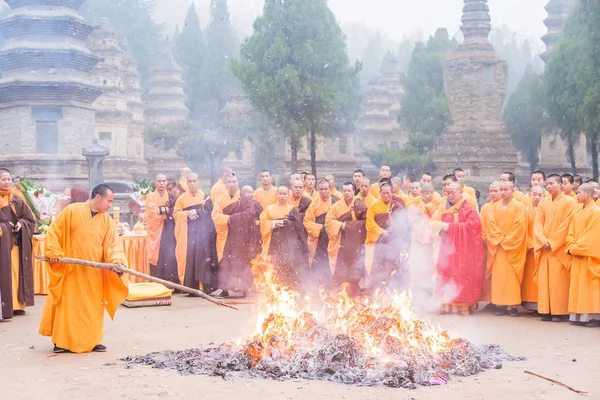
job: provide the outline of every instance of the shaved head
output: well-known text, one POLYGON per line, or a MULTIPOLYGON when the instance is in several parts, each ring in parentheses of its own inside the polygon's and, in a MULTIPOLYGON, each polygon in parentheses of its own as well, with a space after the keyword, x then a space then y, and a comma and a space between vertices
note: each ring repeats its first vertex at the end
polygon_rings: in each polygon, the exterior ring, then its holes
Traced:
POLYGON ((158 174, 155 176, 155 180, 167 180, 167 178, 165 174, 158 174))
POLYGON ((447 190, 457 190, 461 192, 462 192, 462 187, 459 183, 455 182, 453 182, 449 184, 447 188, 449 189, 447 190))
POLYGON ((196 173, 190 173, 189 175, 188 173, 187 179, 193 179, 197 180, 199 179, 199 175, 196 173))
POLYGON ((254 190, 251 186, 247 185, 246 185, 242 187, 241 191, 243 194, 246 193, 253 193, 254 191, 254 190))
POLYGON ((489 188, 500 188, 500 184, 502 184, 498 181, 496 181, 492 182, 489 186, 489 188))
POLYGON ((514 183, 510 181, 502 181, 499 186, 502 188, 503 187, 507 187, 513 189, 514 189, 514 183))
POLYGON ((530 192, 534 193, 544 193, 544 188, 542 186, 536 185, 531 188, 530 192))
POLYGON ((578 190, 586 193, 593 197, 595 190, 594 186, 588 183, 584 183, 579 186, 578 190))
POLYGON ((423 183, 421 186, 421 190, 424 191, 433 191, 435 190, 432 184, 428 183, 423 183))

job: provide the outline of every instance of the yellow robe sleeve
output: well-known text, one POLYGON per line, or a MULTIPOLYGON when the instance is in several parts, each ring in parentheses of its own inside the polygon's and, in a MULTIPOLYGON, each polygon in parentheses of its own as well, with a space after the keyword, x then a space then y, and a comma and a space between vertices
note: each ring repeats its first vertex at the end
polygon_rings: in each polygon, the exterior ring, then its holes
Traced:
POLYGON ((565 208, 562 213, 563 215, 558 216, 561 222, 558 227, 553 233, 552 238, 549 238, 549 241, 552 251, 556 251, 558 249, 562 247, 566 244, 566 237, 568 233, 569 226, 572 220, 573 213, 575 212, 577 205, 575 201, 570 201, 568 205, 565 205, 565 208))
POLYGON ((316 212, 321 204, 320 199, 311 203, 306 212, 303 224, 310 238, 314 239, 318 239, 319 235, 323 228, 323 225, 316 223, 316 212))
POLYGON ((571 253, 572 256, 579 256, 588 258, 588 267, 593 279, 600 279, 600 211, 595 204, 587 206, 597 208, 594 210, 588 210, 584 209, 577 212, 574 216, 574 221, 570 226, 566 241, 566 251, 571 253))
POLYGON ((378 204, 381 204, 377 201, 368 207, 366 219, 366 226, 367 234, 365 243, 369 244, 373 244, 377 242, 379 238, 384 232, 385 230, 379 226, 375 220, 375 216, 377 213, 376 209, 378 204))
POLYGON ((223 209, 224 209, 223 205, 227 199, 226 200, 226 196, 229 196, 229 192, 226 192, 219 197, 219 198, 215 200, 213 209, 211 214, 215 227, 217 234, 217 241, 216 246, 218 259, 219 263, 222 259, 224 254, 224 248, 228 233, 228 223, 230 216, 224 214, 223 209))

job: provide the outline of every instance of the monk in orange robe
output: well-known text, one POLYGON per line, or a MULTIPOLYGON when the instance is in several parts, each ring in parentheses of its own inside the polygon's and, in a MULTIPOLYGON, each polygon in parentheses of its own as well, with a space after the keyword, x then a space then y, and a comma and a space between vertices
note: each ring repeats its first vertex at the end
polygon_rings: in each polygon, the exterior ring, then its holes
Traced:
MULTIPOLYGON (((425 184, 429 184, 433 186, 433 181, 432 183, 433 178, 432 174, 428 172, 424 173, 423 173, 420 181, 421 187, 425 184)), ((442 198, 442 197, 439 193, 434 190, 433 195, 433 200, 435 204, 439 204, 441 202, 442 198)))
MULTIPOLYGON (((147 231, 147 239, 146 244, 150 266, 150 272, 152 276, 179 284, 180 282, 177 270, 175 227, 175 223, 173 215, 176 199, 175 195, 167 191, 167 177, 163 174, 157 174, 154 181, 157 190, 146 197, 146 204, 145 211, 147 231)), ((187 188, 187 181, 185 185, 187 188)))
POLYGON ((600 209, 593 200, 594 188, 589 184, 583 184, 578 189, 578 201, 583 205, 574 214, 566 240, 566 252, 573 257, 571 265, 570 276, 569 305, 570 319, 573 324, 594 327, 600 326, 600 232, 600 209))
POLYGON ((584 182, 590 184, 593 186, 594 190, 593 200, 597 203, 596 204, 600 206, 600 185, 596 180, 592 179, 588 179, 584 182))
POLYGON ((325 176, 325 178, 330 184, 330 191, 331 195, 336 197, 341 200, 343 196, 341 192, 337 190, 336 185, 336 180, 334 175, 329 174, 325 176))
POLYGON ((281 185, 277 190, 278 203, 268 207, 261 213, 260 222, 262 241, 262 258, 273 265, 279 282, 284 285, 293 289, 298 288, 304 275, 308 269, 306 242, 306 236, 300 215, 297 208, 289 204, 289 189, 281 185))
POLYGON ((309 261, 311 272, 315 279, 322 285, 329 288, 332 282, 333 273, 330 267, 328 251, 329 239, 326 230, 324 226, 327 213, 333 205, 340 199, 331 195, 329 181, 323 179, 319 181, 317 188, 319 193, 319 197, 311 203, 306 212, 304 220, 304 226, 308 235, 309 261))
POLYGON ((355 196, 357 196, 360 192, 360 188, 361 180, 365 178, 365 174, 363 170, 361 169, 357 169, 354 171, 352 176, 355 187, 355 196))
MULTIPOLYGON (((545 189, 546 183, 546 176, 544 172, 540 170, 537 170, 532 173, 531 178, 530 187, 540 186, 540 187, 544 188, 544 196, 548 198, 549 194, 545 189)), ((532 201, 529 193, 523 197, 522 202, 526 207, 530 207, 532 205, 532 201)))
POLYGON ((538 281, 538 312, 542 317, 542 321, 550 321, 559 322, 564 320, 568 314, 568 302, 570 279, 569 272, 571 257, 565 252, 566 239, 573 214, 577 206, 576 201, 561 191, 561 175, 552 174, 547 178, 547 189, 551 197, 545 199, 538 205, 534 229, 534 244, 535 258, 538 268, 533 277, 538 281))
MULTIPOLYGON (((218 276, 219 288, 224 291, 223 296, 228 297, 244 297, 253 286, 253 276, 251 270, 251 261, 261 252, 259 228, 257 223, 263 208, 253 197, 253 189, 246 185, 241 192, 237 189, 238 185, 237 176, 229 176, 227 180, 228 192, 220 197, 214 206, 212 215, 217 231, 217 241, 219 241, 219 236, 222 232, 226 232, 224 243, 223 252, 219 259, 218 276)), ((217 242, 217 250, 219 253, 219 242, 217 242)))
POLYGON ((428 218, 432 216, 442 202, 442 197, 437 193, 432 184, 426 183, 421 185, 421 195, 422 196, 415 198, 415 206, 421 208, 428 218))
POLYGON ((100 352, 106 351, 106 347, 102 344, 104 320, 104 309, 113 319, 117 309, 127 297, 128 289, 115 271, 61 263, 57 262, 63 258, 74 258, 93 262, 115 264, 127 266, 127 261, 117 235, 114 221, 107 213, 114 201, 114 194, 108 186, 102 184, 93 189, 90 200, 84 203, 75 203, 67 206, 50 226, 46 238, 44 255, 50 259, 50 273, 49 294, 46 300, 39 331, 43 336, 51 336, 55 353, 69 352, 82 353, 93 351, 100 352))
POLYGON ((488 235, 488 222, 490 219, 493 208, 493 204, 501 200, 500 191, 500 182, 496 181, 490 184, 488 192, 488 202, 481 207, 480 213, 480 217, 482 229, 482 238, 484 249, 484 261, 483 265, 484 277, 481 297, 478 301, 490 303, 481 311, 488 312, 496 312, 497 310, 495 305, 491 301, 492 280, 491 275, 488 271, 491 271, 491 265, 493 261, 493 255, 488 253, 487 239, 488 235))
POLYGON ((577 195, 573 190, 574 179, 573 175, 569 174, 563 174, 561 177, 562 181, 562 185, 561 188, 564 194, 572 198, 576 201, 577 201, 577 195))
POLYGON ((175 236, 177 240, 176 252, 179 280, 186 286, 210 293, 217 288, 216 276, 218 264, 216 246, 216 231, 211 215, 213 204, 211 199, 205 199, 205 195, 199 187, 199 178, 197 174, 193 173, 188 175, 187 180, 189 191, 181 195, 176 201, 174 210, 175 228, 175 236))
POLYGON ((295 180, 292 184, 291 194, 289 197, 288 204, 292 205, 293 207, 297 208, 302 217, 302 222, 303 222, 306 211, 311 204, 312 200, 304 194, 304 186, 301 180, 295 180))
MULTIPOLYGON (((440 202, 440 204, 445 204, 447 200, 447 188, 453 183, 460 183, 454 174, 450 174, 443 177, 443 190, 444 198, 440 202)), ((477 212, 479 210, 477 201, 475 197, 463 192, 462 195, 469 204, 473 206, 477 212)), ((466 186, 460 186, 463 188, 466 186)))
POLYGON ((384 180, 380 192, 380 198, 368 209, 366 222, 367 234, 365 242, 374 246, 374 252, 371 271, 366 286, 371 289, 379 287, 391 287, 404 286, 407 282, 407 277, 403 268, 408 256, 408 252, 410 245, 410 230, 406 208, 402 199, 392 193, 392 187, 388 180, 384 180))
POLYGON ((407 202, 406 197, 407 197, 405 193, 403 191, 403 180, 399 177, 392 177, 391 180, 393 192, 393 196, 394 195, 399 198, 406 204, 407 202))
POLYGON ((466 176, 465 172, 462 168, 457 168, 453 170, 453 174, 457 179, 457 180, 462 186, 463 190, 463 194, 465 194, 475 199, 476 199, 476 193, 474 188, 470 187, 465 184, 466 176))
POLYGON ((179 189, 180 194, 187 192, 189 189, 187 185, 187 179, 188 175, 192 172, 190 168, 184 167, 183 169, 182 167, 181 172, 180 171, 181 176, 177 185, 178 191, 179 189))
POLYGON ((500 182, 511 182, 515 186, 514 191, 514 196, 513 194, 514 199, 520 202, 522 201, 524 196, 525 196, 524 193, 517 189, 516 184, 516 179, 515 175, 511 172, 503 172, 500 176, 500 182))
POLYGON ((515 317, 519 315, 517 308, 521 303, 521 289, 527 250, 527 216, 525 206, 513 198, 514 186, 512 182, 500 182, 500 193, 502 200, 494 203, 490 206, 489 219, 487 223, 487 252, 488 258, 486 276, 491 276, 492 286, 491 301, 498 309, 495 315, 499 316, 504 315, 508 312, 510 316, 515 317))
POLYGON ((32 238, 35 225, 35 219, 32 213, 23 200, 12 193, 11 186, 12 181, 10 172, 5 169, 0 169, 0 299, 0 319, 10 319, 15 315, 24 315, 26 306, 34 306, 34 299, 32 257, 32 238))
POLYGON ((481 236, 481 223, 476 209, 468 203, 462 192, 462 186, 458 183, 454 182, 446 187, 447 199, 446 204, 441 204, 431 219, 432 234, 436 240, 435 245, 438 249, 436 268, 437 274, 436 278, 437 294, 444 304, 441 313, 457 312, 461 315, 465 316, 470 314, 476 306, 481 294, 483 275, 482 265, 483 261, 483 246, 481 236))
POLYGON ((521 291, 522 303, 523 307, 533 312, 533 316, 539 316, 538 311, 538 284, 534 277, 534 275, 537 270, 537 265, 535 260, 534 245, 533 241, 535 220, 538 206, 544 198, 544 188, 540 186, 533 186, 528 195, 532 202, 531 206, 527 208, 528 224, 528 235, 527 242, 528 248, 522 285, 521 291))
POLYGON ((316 182, 316 176, 310 173, 306 173, 304 180, 305 190, 305 195, 311 199, 313 201, 315 201, 319 196, 318 190, 315 188, 316 182))
POLYGON ((380 184, 382 179, 391 179, 392 174, 390 165, 385 164, 380 167, 379 176, 379 181, 371 185, 370 192, 371 194, 374 198, 379 199, 380 195, 380 184))
POLYGON ((361 201, 368 207, 372 205, 377 199, 370 192, 371 185, 369 178, 363 178, 360 183, 359 189, 359 193, 356 195, 356 199, 361 201))
POLYGON ((263 187, 257 189, 254 193, 254 198, 260 205, 264 209, 270 205, 275 204, 277 200, 276 193, 276 189, 273 185, 273 179, 270 171, 264 169, 260 174, 260 179, 263 187))
POLYGON ((232 169, 224 166, 221 170, 221 174, 220 178, 213 186, 210 191, 210 197, 214 203, 223 193, 227 191, 226 181, 227 177, 233 173, 232 169))
POLYGON ((364 274, 364 244, 366 236, 366 228, 365 224, 367 211, 367 206, 363 202, 355 200, 353 183, 347 182, 342 187, 343 199, 332 205, 325 218, 325 229, 329 238, 328 251, 330 267, 333 271, 333 279, 336 287, 348 282, 348 294, 354 296, 360 293, 359 283, 364 274))

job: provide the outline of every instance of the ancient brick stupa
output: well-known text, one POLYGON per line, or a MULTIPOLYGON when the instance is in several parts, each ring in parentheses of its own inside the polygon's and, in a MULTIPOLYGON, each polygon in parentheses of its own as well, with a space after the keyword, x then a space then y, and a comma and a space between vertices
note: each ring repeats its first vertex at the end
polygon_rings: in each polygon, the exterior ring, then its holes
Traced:
MULTIPOLYGON (((156 125, 162 125, 183 120, 189 117, 189 111, 185 105, 186 97, 184 90, 184 83, 182 79, 182 70, 173 57, 169 40, 163 47, 162 52, 159 56, 156 63, 150 70, 149 91, 145 98, 146 104, 145 119, 149 126, 156 125)), ((146 156, 148 163, 149 174, 165 173, 174 178, 178 177, 180 169, 185 166, 182 160, 172 151, 167 152, 155 149, 150 146, 146 146, 146 156)))
POLYGON ((457 167, 463 168, 467 175, 467 183, 483 190, 504 171, 513 171, 517 163, 517 154, 512 145, 509 133, 500 122, 502 109, 508 86, 508 69, 507 62, 500 59, 488 39, 491 28, 491 22, 487 0, 465 0, 461 29, 464 35, 464 40, 455 52, 448 57, 444 65, 444 83, 452 120, 443 133, 442 138, 434 153, 434 161, 439 176, 448 173, 457 167))
POLYGON ((555 44, 557 44, 563 36, 563 27, 564 23, 575 3, 575 0, 550 0, 545 8, 548 14, 548 15, 544 22, 548 30, 546 34, 542 38, 542 39, 546 45, 546 51, 541 56, 542 60, 546 63, 548 62, 550 55, 555 44))
POLYGON ((102 59, 91 72, 91 78, 97 86, 102 87, 103 93, 97 100, 94 105, 96 111, 95 118, 95 126, 96 136, 100 144, 110 149, 110 156, 105 160, 104 165, 105 176, 107 180, 133 179, 141 179, 146 177, 147 172, 143 149, 143 130, 131 130, 132 112, 129 108, 128 98, 125 93, 126 85, 126 69, 127 57, 126 53, 121 46, 115 29, 107 19, 102 19, 90 37, 90 49, 102 59))
POLYGON ((87 181, 87 168, 85 159, 82 155, 82 148, 92 144, 94 137, 94 111, 92 105, 102 92, 90 82, 88 73, 100 60, 86 48, 86 40, 94 28, 78 15, 78 10, 86 0, 4 0, 11 10, 0 19, 0 32, 6 39, 0 51, 0 70, 2 74, 0 81, 0 164, 13 170, 15 174, 27 173, 30 178, 53 181, 55 186, 63 188, 74 183, 87 181))

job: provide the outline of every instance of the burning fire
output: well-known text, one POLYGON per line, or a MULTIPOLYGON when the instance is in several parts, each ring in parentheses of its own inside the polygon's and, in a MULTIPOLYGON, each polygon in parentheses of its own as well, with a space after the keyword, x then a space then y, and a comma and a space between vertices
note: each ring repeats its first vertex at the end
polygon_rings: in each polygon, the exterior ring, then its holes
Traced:
POLYGON ((354 299, 347 295, 345 285, 335 298, 328 298, 321 290, 321 298, 323 306, 319 309, 314 309, 309 297, 303 298, 296 292, 278 283, 273 267, 264 263, 254 263, 253 270, 256 285, 261 289, 261 294, 257 302, 258 310, 258 318, 255 330, 248 343, 238 342, 256 363, 275 352, 279 355, 289 355, 300 346, 311 343, 326 333, 333 336, 344 335, 368 355, 383 360, 389 355, 401 349, 417 353, 425 352, 434 355, 454 347, 453 340, 446 331, 431 326, 418 318, 411 309, 411 292, 377 293, 371 298, 354 299))

